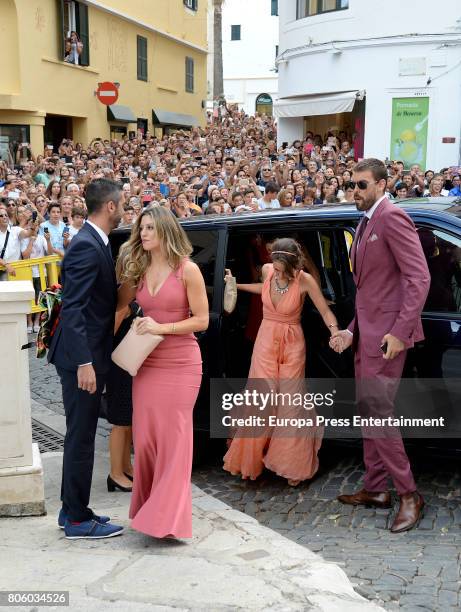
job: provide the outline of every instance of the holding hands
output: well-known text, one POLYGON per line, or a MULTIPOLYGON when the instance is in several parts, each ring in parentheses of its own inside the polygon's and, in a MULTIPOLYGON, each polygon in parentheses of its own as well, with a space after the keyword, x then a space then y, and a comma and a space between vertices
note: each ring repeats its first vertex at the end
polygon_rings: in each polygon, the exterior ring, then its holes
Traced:
POLYGON ((332 334, 329 344, 330 348, 336 352, 341 353, 352 345, 352 341, 353 335, 347 330, 338 330, 332 334))

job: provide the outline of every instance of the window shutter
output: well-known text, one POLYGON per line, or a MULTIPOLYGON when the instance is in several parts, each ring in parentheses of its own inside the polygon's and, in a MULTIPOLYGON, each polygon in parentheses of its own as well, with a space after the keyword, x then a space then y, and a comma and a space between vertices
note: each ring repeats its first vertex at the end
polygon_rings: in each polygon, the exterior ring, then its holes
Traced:
POLYGON ((78 2, 77 6, 78 14, 78 32, 80 39, 83 44, 82 52, 79 59, 79 63, 84 66, 88 66, 90 62, 89 51, 89 34, 88 13, 88 9, 87 5, 84 5, 78 2))
POLYGON ((193 58, 186 57, 185 62, 185 88, 187 92, 194 93, 194 62, 193 58))
POLYGON ((58 37, 59 35, 58 46, 59 59, 63 62, 65 55, 65 41, 64 18, 64 0, 57 0, 58 8, 59 24, 58 37))
POLYGON ((137 36, 137 76, 138 80, 148 81, 148 69, 147 46, 147 39, 141 36, 137 36))

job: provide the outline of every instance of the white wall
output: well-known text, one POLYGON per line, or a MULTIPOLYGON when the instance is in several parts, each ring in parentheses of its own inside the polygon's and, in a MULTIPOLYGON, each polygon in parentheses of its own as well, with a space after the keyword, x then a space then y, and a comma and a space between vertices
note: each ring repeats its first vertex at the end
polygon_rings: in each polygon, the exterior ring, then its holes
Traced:
MULTIPOLYGON (((458 163, 460 151, 461 122, 461 23, 455 23, 461 15, 461 3, 457 0, 444 0, 442 9, 429 0, 387 0, 385 6, 377 0, 350 0, 350 9, 295 21, 295 1, 280 2, 280 56, 289 61, 279 64, 279 97, 359 90, 366 90, 365 155, 384 158, 390 154, 392 97, 428 96, 430 100, 428 130, 427 167, 436 169, 458 163), (425 63, 423 74, 404 76, 401 69, 401 59, 422 58, 425 63), (445 136, 457 138, 454 144, 441 143, 445 136), (342 52, 333 54, 331 41, 337 41, 334 46, 342 52)), ((293 126, 300 124, 293 119, 279 122, 279 140, 293 140, 293 126), (290 126, 289 132, 283 133, 290 126)), ((294 138, 303 136, 301 131, 294 138)))
MULTIPOLYGON (((271 0, 226 0, 223 6, 223 45, 224 87, 226 98, 229 102, 238 102, 248 114, 254 114, 256 96, 261 93, 268 93, 275 99, 278 89, 278 75, 274 70, 279 31, 278 22, 278 16, 271 16, 271 0), (241 25, 241 41, 231 41, 231 25, 241 25)), ((279 5, 285 1, 281 0, 279 5)))
POLYGON ((453 33, 457 25, 456 21, 461 18, 461 3, 457 0, 442 0, 438 3, 431 0, 364 0, 349 0, 349 9, 296 20, 296 0, 280 0, 279 5, 280 35, 280 46, 281 50, 306 44, 311 36, 314 44, 334 40, 343 40, 378 37, 401 34, 405 35, 411 33, 420 34, 438 32, 453 33))

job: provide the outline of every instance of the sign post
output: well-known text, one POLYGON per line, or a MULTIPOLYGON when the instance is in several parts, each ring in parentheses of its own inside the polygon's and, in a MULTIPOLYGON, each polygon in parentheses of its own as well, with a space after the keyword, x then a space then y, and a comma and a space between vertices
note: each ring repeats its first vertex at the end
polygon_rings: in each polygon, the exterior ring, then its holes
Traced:
POLYGON ((119 93, 118 92, 118 84, 111 82, 104 82, 98 84, 98 88, 96 92, 95 92, 98 99, 102 104, 109 106, 114 104, 117 102, 119 93))

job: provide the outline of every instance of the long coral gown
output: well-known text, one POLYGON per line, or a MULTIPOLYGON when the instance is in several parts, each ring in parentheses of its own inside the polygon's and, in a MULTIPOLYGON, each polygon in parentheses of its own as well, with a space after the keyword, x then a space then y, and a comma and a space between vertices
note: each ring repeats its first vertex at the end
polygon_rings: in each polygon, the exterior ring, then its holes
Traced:
MULTIPOLYGON (((202 363, 200 349, 193 333, 181 335, 165 335, 164 339, 146 360, 133 381, 133 439, 135 454, 133 490, 129 514, 134 529, 158 538, 170 535, 180 538, 192 538, 191 476, 193 445, 193 427, 192 414, 201 383, 202 363)), ((138 289, 135 299, 145 314, 160 323, 178 322, 190 317, 190 310, 182 275, 184 261, 177 271, 172 271, 154 297, 150 293, 144 281, 138 289)))
MULTIPOLYGON (((272 301, 270 291, 273 268, 264 281, 262 291, 263 319, 255 342, 249 374, 249 379, 265 379, 266 386, 274 391, 305 392, 304 386, 306 349, 304 336, 300 321, 304 298, 300 290, 300 272, 275 307, 272 301)), ((265 466, 279 475, 290 480, 305 480, 313 477, 319 466, 317 454, 322 442, 322 428, 313 427, 309 429, 292 431, 273 428, 267 434, 252 438, 248 437, 240 437, 237 431, 224 458, 224 469, 234 474, 241 474, 243 478, 256 479, 261 473, 265 466)), ((279 410, 276 406, 276 412, 282 416, 292 416, 285 409, 279 410)), ((309 416, 316 417, 313 411, 309 416)))

